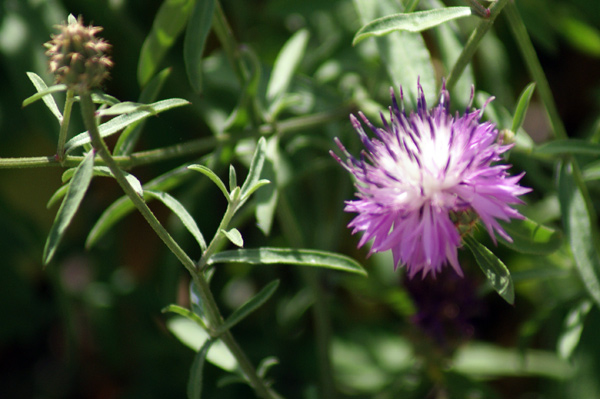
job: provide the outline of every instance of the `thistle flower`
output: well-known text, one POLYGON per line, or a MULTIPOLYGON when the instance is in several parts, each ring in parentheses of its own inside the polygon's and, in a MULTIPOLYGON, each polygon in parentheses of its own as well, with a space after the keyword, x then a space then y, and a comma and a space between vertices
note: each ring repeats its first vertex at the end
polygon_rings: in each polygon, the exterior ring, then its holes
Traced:
POLYGON ((100 86, 102 82, 108 75, 108 69, 114 65, 106 53, 111 47, 107 42, 94 36, 101 31, 103 27, 84 26, 82 18, 76 19, 70 15, 69 22, 55 27, 61 32, 52 36, 52 40, 44 44, 47 49, 46 54, 49 58, 49 69, 56 77, 56 82, 66 84, 68 88, 81 92, 100 86))
POLYGON ((363 231, 358 247, 373 239, 369 254, 392 249, 395 270, 400 263, 406 266, 409 278, 421 272, 423 277, 430 273, 434 276, 448 263, 462 277, 456 250, 461 246, 461 236, 469 233, 475 221, 481 221, 494 241, 496 232, 508 241, 512 241, 497 221, 523 217, 511 205, 523 202, 516 197, 531 191, 517 184, 524 174, 510 176, 507 171, 510 166, 501 163, 501 155, 513 146, 503 144, 501 135, 491 122, 479 123, 483 110, 467 110, 462 116, 449 114, 449 92, 442 86, 439 104, 429 111, 420 84, 417 111, 407 116, 404 110, 401 91, 399 108, 393 89, 389 123, 381 113, 383 128, 376 127, 359 111, 359 116, 375 135, 374 139, 368 136, 357 118, 351 115, 350 119, 365 148, 358 159, 351 155, 336 137, 336 143, 346 158, 344 162, 330 150, 331 155, 356 179, 357 199, 346 202, 345 211, 358 214, 349 224, 353 234, 363 231))

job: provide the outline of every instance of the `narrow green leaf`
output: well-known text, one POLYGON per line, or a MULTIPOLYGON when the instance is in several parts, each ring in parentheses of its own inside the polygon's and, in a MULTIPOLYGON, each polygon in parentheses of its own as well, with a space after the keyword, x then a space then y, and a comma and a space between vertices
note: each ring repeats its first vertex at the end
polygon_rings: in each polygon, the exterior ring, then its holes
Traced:
POLYGON ((571 161, 561 164, 558 181, 558 192, 563 224, 578 271, 587 290, 598 306, 600 306, 600 256, 596 247, 597 233, 594 220, 596 220, 590 198, 575 161, 571 161))
POLYGON ((500 294, 500 296, 510 304, 514 304, 514 288, 511 276, 509 271, 505 265, 487 248, 468 235, 467 236, 463 239, 467 246, 473 254, 478 264, 488 279, 493 288, 500 294))
POLYGON ((267 180, 274 183, 268 185, 263 189, 257 192, 255 199, 256 201, 256 213, 257 225, 265 235, 269 235, 274 218, 278 199, 278 185, 276 184, 277 178, 276 174, 280 169, 279 141, 277 135, 268 139, 266 150, 265 159, 261 176, 267 180))
POLYGON ((242 202, 246 200, 255 188, 254 186, 258 183, 261 175, 265 157, 266 153, 266 141, 264 137, 261 137, 258 141, 249 170, 248 175, 241 188, 241 193, 242 202))
MULTIPOLYGON (((128 114, 120 115, 99 126, 99 132, 102 137, 106 137, 116 133, 135 122, 142 120, 150 116, 178 107, 190 104, 187 100, 175 98, 172 98, 149 104, 143 109, 138 110, 128 114)), ((77 135, 67 142, 65 146, 65 151, 68 152, 91 141, 87 131, 77 135)))
POLYGON ((200 172, 206 176, 217 185, 217 186, 222 192, 229 201, 230 195, 221 179, 210 169, 203 165, 196 164, 188 166, 188 170, 189 169, 200 172))
POLYGON ((237 177, 235 169, 233 165, 230 165, 229 172, 229 190, 232 191, 237 187, 237 177))
POLYGON ((187 27, 184 39, 184 59, 187 75, 193 90, 198 93, 202 91, 202 56, 207 36, 210 31, 215 2, 215 0, 196 0, 187 27))
MULTIPOLYGON (((195 322, 180 316, 171 317, 167 322, 167 328, 185 345, 197 352, 211 336, 199 325, 195 322)), ((238 366, 236 359, 222 341, 217 340, 212 345, 206 357, 208 361, 226 371, 234 371, 238 366)))
POLYGON ((91 181, 93 173, 94 156, 94 152, 89 152, 77 168, 69 186, 68 190, 58 211, 50 231, 45 245, 43 254, 44 264, 48 264, 53 257, 57 247, 62 239, 64 233, 75 215, 91 181))
POLYGON ((516 134, 521 127, 525 118, 526 113, 535 88, 535 83, 530 83, 523 91, 520 96, 514 113, 513 121, 511 130, 516 134))
MULTIPOLYGON (((138 195, 143 196, 143 191, 142 186, 138 179, 133 175, 127 172, 122 170, 122 172, 126 179, 129 183, 134 189, 138 195)), ((102 166, 94 166, 93 171, 93 176, 110 177, 114 178, 114 177, 111 171, 108 167, 102 166)), ((62 181, 65 182, 72 178, 75 172, 75 168, 70 168, 63 173, 62 177, 62 181)))
POLYGON ((395 31, 400 31, 419 32, 458 18, 463 18, 472 14, 470 7, 448 7, 404 14, 395 14, 376 19, 363 26, 356 34, 352 44, 355 45, 363 39, 374 36, 383 36, 395 31))
POLYGON ((521 220, 514 219, 509 222, 500 222, 501 226, 514 241, 508 242, 501 237, 498 239, 506 246, 516 251, 523 253, 537 255, 548 255, 559 249, 562 244, 562 233, 558 231, 545 226, 528 219, 521 220))
MULTIPOLYGON (((61 124, 63 116, 54 98, 51 94, 47 94, 41 97, 45 104, 61 124)), ((46 84, 40 76, 32 72, 27 72, 26 74, 31 81, 38 92, 39 93, 48 90, 48 86, 46 84)), ((25 101, 23 102, 23 106, 26 106, 25 101)), ((66 86, 62 89, 66 91, 66 86)))
POLYGON ((198 315, 190 310, 174 304, 171 304, 162 309, 162 313, 171 312, 177 314, 195 322, 205 329, 207 328, 205 324, 203 319, 198 315))
MULTIPOLYGON (((141 134, 145 121, 144 119, 130 124, 119 136, 114 148, 113 153, 115 156, 131 154, 141 134)), ((151 81, 143 88, 139 98, 139 103, 148 104, 155 101, 171 72, 171 68, 165 68, 153 77, 151 81)))
POLYGON ((208 264, 223 263, 272 264, 283 264, 307 266, 320 267, 343 271, 360 274, 365 276, 368 274, 359 263, 352 259, 343 255, 325 251, 303 249, 275 248, 264 247, 253 249, 244 249, 224 251, 218 253, 214 255, 208 260, 208 264))
POLYGON ((279 280, 274 280, 266 286, 259 292, 234 311, 218 329, 218 335, 232 328, 265 303, 274 293, 277 289, 279 285, 279 280))
POLYGON ((206 242, 194 219, 180 202, 169 194, 164 192, 149 190, 145 190, 144 193, 154 198, 159 200, 169 208, 180 220, 187 229, 197 241, 202 251, 206 251, 206 242))
POLYGON ((65 184, 57 189, 56 191, 47 202, 46 207, 49 208, 51 207, 62 198, 65 196, 69 188, 70 184, 69 182, 69 184, 65 184))
POLYGON ((305 29, 301 29, 295 33, 284 45, 276 58, 271 76, 267 88, 267 99, 270 103, 281 96, 287 89, 292 79, 294 73, 298 67, 304 55, 309 37, 309 32, 305 29))
MULTIPOLYGON (((385 67, 395 89, 402 87, 405 105, 409 108, 415 109, 420 95, 416 82, 420 81, 428 105, 434 103, 438 94, 437 89, 438 80, 435 75, 430 53, 420 33, 416 33, 405 31, 399 31, 382 37, 373 37, 382 63, 385 67)), ((354 0, 361 21, 364 25, 377 18, 389 15, 398 11, 399 3, 393 0, 354 0)))
POLYGON ((136 103, 126 101, 128 102, 122 102, 113 105, 108 108, 101 109, 96 112, 96 116, 100 117, 109 116, 113 116, 131 113, 140 110, 146 110, 153 115, 155 115, 152 107, 147 104, 136 103))
POLYGON ((202 380, 203 366, 208 352, 211 346, 215 341, 213 340, 207 340, 200 349, 195 356, 190 370, 190 374, 187 387, 187 393, 188 399, 201 399, 202 385, 202 380))
POLYGON ((600 156, 600 144, 580 139, 568 139, 566 140, 554 140, 540 145, 533 149, 533 154, 538 155, 561 155, 565 154, 578 155, 589 155, 600 156))
MULTIPOLYGON (((46 105, 57 118, 60 122, 62 119, 62 115, 59 110, 57 105, 51 94, 56 92, 67 91, 67 86, 63 84, 58 84, 46 88, 27 98, 22 102, 22 106, 25 107, 41 99, 43 99, 46 105)), ((38 87, 36 84, 36 88, 38 87)))
POLYGON ((262 360, 259 364, 257 368, 257 375, 261 378, 266 378, 267 373, 270 368, 278 364, 279 364, 279 360, 275 357, 271 356, 262 360))
POLYGON ((144 86, 153 76, 165 54, 171 47, 186 25, 195 0, 164 0, 158 11, 153 23, 152 29, 142 45, 138 67, 137 75, 140 86, 144 86))
MULTIPOLYGON (((120 220, 135 209, 134 205, 126 195, 118 199, 109 206, 102 214, 88 235, 86 242, 86 248, 90 248, 120 220)), ((186 165, 173 170, 168 172, 160 176, 145 184, 143 188, 145 190, 166 191, 170 190, 186 181, 192 176, 188 170, 186 165)), ((148 194, 147 198, 152 198, 148 194)))
POLYGON ((558 340, 558 352, 562 359, 569 359, 577 346, 581 336, 585 319, 592 307, 592 303, 588 300, 585 300, 576 305, 567 315, 564 321, 563 329, 558 340))
POLYGON ((228 239, 231 242, 235 245, 239 247, 243 247, 244 243, 243 238, 240 232, 235 228, 233 228, 228 231, 222 229, 221 231, 228 239))

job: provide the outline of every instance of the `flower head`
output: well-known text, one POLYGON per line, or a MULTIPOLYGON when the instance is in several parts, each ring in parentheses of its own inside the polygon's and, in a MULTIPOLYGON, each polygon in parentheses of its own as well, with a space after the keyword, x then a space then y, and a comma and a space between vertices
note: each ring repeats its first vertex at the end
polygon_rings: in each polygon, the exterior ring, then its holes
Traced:
POLYGON ((364 147, 359 158, 353 157, 336 137, 336 142, 346 159, 342 160, 331 151, 332 156, 356 179, 357 199, 346 202, 345 211, 358 214, 348 226, 353 228, 353 234, 360 231, 365 232, 358 243, 359 247, 374 239, 369 253, 392 250, 395 269, 400 263, 406 266, 410 278, 422 271, 423 278, 430 273, 435 276, 448 262, 458 274, 462 275, 457 256, 457 249, 461 244, 461 234, 470 233, 462 224, 466 221, 470 227, 477 220, 481 221, 495 242, 495 232, 508 241, 512 241, 497 221, 523 217, 510 205, 522 203, 517 197, 531 190, 517 184, 524 174, 510 176, 507 171, 510 165, 501 164, 501 155, 513 145, 503 145, 498 131, 492 122, 480 122, 482 110, 467 110, 462 116, 449 114, 449 94, 443 86, 438 105, 428 111, 420 83, 417 111, 407 116, 403 108, 401 92, 401 109, 391 89, 392 105, 389 109, 389 122, 381 115, 383 128, 376 127, 359 111, 359 116, 374 134, 373 139, 367 135, 358 119, 351 114, 350 119, 364 147))
POLYGON ((95 36, 103 28, 92 26, 84 26, 81 16, 77 19, 70 15, 68 23, 56 26, 60 33, 52 36, 52 40, 45 44, 47 49, 46 54, 49 58, 49 69, 56 77, 56 82, 65 84, 71 89, 78 91, 85 91, 99 86, 108 75, 108 69, 114 65, 106 53, 111 47, 106 41, 95 36))

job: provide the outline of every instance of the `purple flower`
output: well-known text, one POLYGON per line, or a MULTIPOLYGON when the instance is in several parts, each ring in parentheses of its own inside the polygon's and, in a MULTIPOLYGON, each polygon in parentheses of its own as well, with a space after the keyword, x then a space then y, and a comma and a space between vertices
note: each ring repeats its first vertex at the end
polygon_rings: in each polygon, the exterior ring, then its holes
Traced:
POLYGON ((508 241, 513 241, 498 223, 498 219, 507 221, 511 218, 523 218, 511 205, 523 202, 516 197, 531 191, 517 184, 523 175, 511 176, 506 171, 511 166, 500 163, 502 154, 513 146, 501 144, 502 138, 494 124, 480 121, 483 110, 466 111, 462 116, 449 114, 449 93, 442 87, 439 104, 430 111, 427 107, 420 83, 417 111, 406 116, 400 95, 402 109, 398 105, 393 90, 389 122, 381 115, 383 128, 376 127, 359 111, 359 116, 375 135, 372 139, 365 133, 359 120, 351 114, 350 119, 365 148, 358 159, 351 155, 336 137, 336 143, 347 159, 343 161, 331 151, 332 156, 356 178, 357 199, 346 202, 345 211, 358 214, 347 226, 353 228, 352 234, 363 231, 358 247, 373 239, 369 254, 392 249, 395 269, 402 262, 411 278, 421 271, 424 276, 431 272, 435 276, 447 262, 462 276, 457 257, 457 249, 461 244, 462 220, 480 219, 495 243, 495 232, 508 241))

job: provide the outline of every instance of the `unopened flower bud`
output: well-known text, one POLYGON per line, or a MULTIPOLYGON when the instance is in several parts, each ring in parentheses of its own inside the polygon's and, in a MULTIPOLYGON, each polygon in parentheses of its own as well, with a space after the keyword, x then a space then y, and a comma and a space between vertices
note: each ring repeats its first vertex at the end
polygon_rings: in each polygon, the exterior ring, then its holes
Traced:
POLYGON ((114 64, 105 53, 111 48, 110 44, 95 35, 101 31, 103 27, 84 26, 81 16, 76 20, 71 15, 68 23, 56 26, 60 33, 52 36, 52 40, 44 44, 47 48, 46 54, 49 58, 49 69, 56 77, 56 83, 66 84, 69 89, 81 92, 100 86, 104 79, 108 77, 108 69, 114 64))

